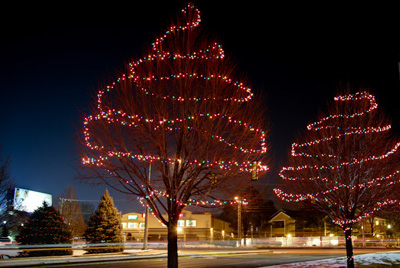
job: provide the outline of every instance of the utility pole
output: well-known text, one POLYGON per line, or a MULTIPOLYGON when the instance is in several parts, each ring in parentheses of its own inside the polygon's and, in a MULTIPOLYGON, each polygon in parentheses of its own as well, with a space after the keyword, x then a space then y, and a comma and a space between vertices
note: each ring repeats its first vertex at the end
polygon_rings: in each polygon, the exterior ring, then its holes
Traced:
POLYGON ((366 246, 365 233, 365 219, 363 219, 362 222, 362 227, 361 225, 362 231, 363 245, 364 248, 366 246))
MULTIPOLYGON (((148 227, 149 209, 149 202, 147 202, 145 216, 145 222, 144 237, 143 246, 143 250, 147 250, 148 234, 148 227)), ((151 170, 151 162, 149 166, 148 184, 150 184, 151 170)))
POLYGON ((241 243, 241 228, 242 230, 241 224, 242 220, 241 222, 241 199, 240 201, 239 197, 235 197, 235 199, 238 205, 238 228, 237 226, 238 232, 237 230, 238 234, 239 243, 241 243))

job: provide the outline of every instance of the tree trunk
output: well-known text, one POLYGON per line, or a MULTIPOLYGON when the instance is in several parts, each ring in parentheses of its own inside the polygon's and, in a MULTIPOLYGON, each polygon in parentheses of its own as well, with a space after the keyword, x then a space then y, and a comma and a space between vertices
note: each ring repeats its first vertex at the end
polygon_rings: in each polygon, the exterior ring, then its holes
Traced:
POLYGON ((168 232, 168 268, 178 268, 178 252, 177 233, 177 219, 174 218, 176 217, 169 217, 168 232))
POLYGON ((348 268, 354 268, 354 258, 352 240, 351 235, 352 231, 352 227, 347 227, 345 230, 346 247, 347 265, 348 268))

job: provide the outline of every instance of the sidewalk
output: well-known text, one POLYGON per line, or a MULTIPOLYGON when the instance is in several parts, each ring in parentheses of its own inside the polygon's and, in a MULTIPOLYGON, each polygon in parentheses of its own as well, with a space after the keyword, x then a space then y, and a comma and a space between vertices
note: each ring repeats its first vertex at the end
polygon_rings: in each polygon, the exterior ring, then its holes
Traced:
MULTIPOLYGON (((54 256, 32 257, 23 257, 0 260, 0 267, 19 267, 40 265, 63 264, 75 264, 93 262, 103 262, 119 260, 133 260, 138 259, 161 258, 167 258, 167 249, 151 249, 147 250, 135 249, 128 249, 121 253, 114 253, 92 254, 84 254, 85 250, 74 250, 74 255, 64 256, 54 256)), ((206 252, 194 249, 178 250, 179 256, 203 255, 218 254, 223 254, 227 253, 232 254, 241 254, 251 252, 257 252, 256 250, 246 249, 212 251, 206 252)))
POLYGON ((74 264, 90 262, 104 262, 118 260, 123 260, 144 259, 149 258, 162 257, 166 256, 166 250, 127 250, 122 253, 114 253, 92 254, 86 254, 80 253, 72 255, 66 256, 54 256, 32 257, 25 257, 15 258, 0 260, 0 267, 14 267, 57 264, 63 263, 68 264, 74 264))
MULTIPOLYGON (((68 264, 76 264, 94 262, 104 262, 113 261, 142 259, 159 258, 167 258, 167 249, 151 249, 147 250, 135 249, 127 249, 122 253, 85 254, 83 250, 74 250, 74 255, 66 256, 25 257, 0 260, 0 267, 20 267, 45 265, 68 264)), ((374 264, 386 265, 385 268, 395 264, 400 265, 400 251, 387 251, 389 252, 371 253, 356 255, 356 263, 368 266, 374 264)), ((329 258, 322 260, 308 261, 304 262, 270 266, 267 268, 339 268, 346 267, 346 261, 345 257, 338 257, 336 258, 329 258)), ((249 249, 239 249, 235 248, 227 249, 212 249, 206 250, 205 249, 180 249, 178 253, 180 257, 189 256, 197 256, 227 254, 242 254, 247 253, 258 252, 261 250, 249 249)), ((273 248, 271 252, 275 250, 273 248)))

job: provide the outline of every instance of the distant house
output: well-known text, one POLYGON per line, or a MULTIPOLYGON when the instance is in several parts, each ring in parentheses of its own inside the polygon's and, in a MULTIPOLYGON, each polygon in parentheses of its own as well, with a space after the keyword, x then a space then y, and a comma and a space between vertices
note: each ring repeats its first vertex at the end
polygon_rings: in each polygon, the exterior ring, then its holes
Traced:
POLYGON ((295 236, 295 230, 296 230, 295 226, 296 220, 292 217, 285 211, 284 210, 280 210, 276 212, 276 213, 272 215, 270 221, 269 219, 270 227, 270 236, 273 237, 279 237, 286 236, 290 234, 294 236, 295 236))
MULTIPOLYGON (((232 230, 227 222, 212 217, 211 213, 207 212, 203 214, 196 214, 185 209, 180 215, 178 222, 177 232, 178 234, 178 240, 182 241, 205 240, 210 240, 214 239, 219 240, 227 239, 231 237, 232 230)), ((131 213, 123 214, 122 217, 123 233, 127 241, 143 241, 144 236, 145 218, 143 214, 132 212, 131 213)), ((151 214, 149 217, 149 226, 148 235, 149 241, 167 241, 167 227, 151 214)))
POLYGON ((363 232, 363 227, 364 229, 364 234, 366 237, 385 238, 390 236, 392 227, 389 222, 388 220, 378 217, 369 217, 360 222, 354 225, 353 234, 359 236, 357 237, 361 237, 363 232))
POLYGON ((281 209, 271 216, 269 221, 270 227, 270 237, 297 236, 325 236, 331 234, 336 234, 338 230, 327 217, 327 216, 320 212, 316 211, 301 211, 283 210, 281 209))
MULTIPOLYGON (((280 210, 273 214, 269 220, 270 229, 269 236, 272 237, 281 237, 294 236, 298 237, 313 236, 330 236, 328 235, 340 236, 344 234, 341 228, 333 223, 325 214, 317 211, 302 211, 280 210)), ((368 218, 361 222, 356 223, 353 228, 353 236, 362 237, 362 233, 363 227, 365 236, 368 237, 384 238, 389 236, 392 227, 386 219, 375 217, 368 218)))

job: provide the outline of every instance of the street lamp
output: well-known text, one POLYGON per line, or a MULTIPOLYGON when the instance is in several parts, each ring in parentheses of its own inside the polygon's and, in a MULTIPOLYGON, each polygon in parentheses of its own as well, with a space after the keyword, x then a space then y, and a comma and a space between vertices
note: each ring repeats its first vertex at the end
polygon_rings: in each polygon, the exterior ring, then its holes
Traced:
POLYGON ((241 241, 240 242, 241 238, 241 228, 242 230, 241 225, 241 200, 236 195, 235 199, 238 205, 238 228, 237 226, 238 232, 237 230, 238 234, 239 244, 241 241))
MULTIPOLYGON (((144 238, 143 243, 143 250, 147 250, 148 234, 148 224, 149 218, 149 203, 148 201, 146 205, 145 220, 144 238)), ((148 185, 150 184, 151 170, 151 164, 150 162, 149 168, 148 181, 148 185)))

